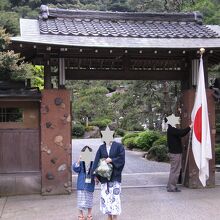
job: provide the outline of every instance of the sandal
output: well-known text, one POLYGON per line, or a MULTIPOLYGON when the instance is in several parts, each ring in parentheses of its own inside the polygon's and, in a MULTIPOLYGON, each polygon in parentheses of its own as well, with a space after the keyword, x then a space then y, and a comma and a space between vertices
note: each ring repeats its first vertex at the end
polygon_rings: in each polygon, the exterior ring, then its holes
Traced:
POLYGON ((78 218, 78 220, 85 220, 85 217, 83 215, 79 215, 78 218))
POLYGON ((93 216, 92 215, 88 215, 87 218, 87 220, 93 220, 93 216))

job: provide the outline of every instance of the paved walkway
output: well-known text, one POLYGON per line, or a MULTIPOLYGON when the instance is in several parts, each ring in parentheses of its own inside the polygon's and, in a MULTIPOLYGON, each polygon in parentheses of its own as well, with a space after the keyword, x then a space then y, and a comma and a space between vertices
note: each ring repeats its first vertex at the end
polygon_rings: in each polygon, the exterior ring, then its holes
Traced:
MULTIPOLYGON (((210 219, 215 220, 220 220, 220 173, 216 173, 216 183, 219 185, 214 188, 206 189, 190 189, 182 187, 182 193, 168 193, 165 188, 168 177, 169 164, 160 164, 158 169, 158 163, 147 161, 139 158, 137 163, 136 157, 140 153, 131 152, 127 152, 127 156, 129 163, 127 163, 123 177, 122 188, 122 213, 119 219, 124 220, 206 220, 210 219), (136 174, 133 170, 139 171, 136 174)), ((71 195, 49 196, 32 195, 24 196, 4 197, 0 198, 0 220, 77 220, 76 195, 75 185, 73 184, 73 193, 71 195)), ((93 212, 94 220, 106 220, 105 216, 99 211, 99 197, 100 191, 98 186, 94 193, 94 205, 93 212)), ((75 153, 80 152, 81 146, 74 141, 74 144, 75 153)), ((73 176, 73 183, 75 183, 76 176, 73 176)), ((75 159, 79 157, 76 154, 75 159)))
MULTIPOLYGON (((166 192, 165 187, 145 188, 137 188, 123 189, 122 194, 122 213, 119 219, 122 220, 199 220, 205 220, 209 219, 216 220, 220 220, 220 213, 219 209, 220 201, 220 186, 215 188, 207 189, 194 189, 182 188, 182 192, 178 193, 170 193, 166 192)), ((71 220, 69 219, 77 220, 76 195, 76 190, 70 195, 62 196, 42 196, 38 195, 20 196, 0 198, 0 219, 3 220, 71 220)), ((96 190, 94 194, 94 205, 93 212, 94 220, 101 220, 106 219, 99 210, 99 195, 100 191, 96 190)))

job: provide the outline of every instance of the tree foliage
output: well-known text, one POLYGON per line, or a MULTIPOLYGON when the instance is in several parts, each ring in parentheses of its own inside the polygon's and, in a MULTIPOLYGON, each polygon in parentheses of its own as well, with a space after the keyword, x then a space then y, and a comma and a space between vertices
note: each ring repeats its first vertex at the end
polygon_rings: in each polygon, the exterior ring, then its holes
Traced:
MULTIPOLYGON (((80 81, 68 82, 68 88, 72 89, 73 93, 73 107, 74 120, 86 123, 86 120, 93 121, 97 121, 100 119, 108 119, 114 121, 122 128, 129 130, 141 130, 145 124, 150 128, 160 128, 163 115, 174 111, 178 104, 179 85, 172 82, 134 81, 80 81), (114 91, 120 86, 124 86, 124 93, 117 92, 111 96, 105 96, 110 92, 114 91)), ((32 78, 32 86, 36 86, 43 89, 43 67, 35 66, 25 63, 23 58, 11 51, 6 50, 9 43, 9 33, 11 36, 19 34, 19 18, 37 18, 41 4, 47 5, 51 7, 56 7, 70 9, 83 9, 107 11, 158 12, 200 11, 204 16, 204 24, 220 24, 220 7, 219 0, 0 0, 0 7, 0 37, 0 80, 32 78)), ((212 78, 219 74, 219 65, 213 69, 212 78)))
POLYGON ((98 86, 96 81, 82 81, 78 83, 75 80, 74 83, 70 83, 69 82, 68 87, 73 89, 73 104, 74 110, 73 112, 75 120, 76 121, 86 124, 87 120, 90 122, 100 119, 111 119, 111 116, 109 107, 108 98, 107 99, 106 95, 108 92, 107 88, 103 86, 98 86))
POLYGON ((144 129, 143 124, 148 128, 160 130, 164 114, 169 114, 176 110, 178 95, 174 85, 179 83, 176 82, 168 83, 167 88, 169 91, 165 98, 164 85, 164 81, 158 83, 157 81, 113 81, 115 82, 107 81, 74 81, 72 82, 68 82, 68 88, 72 88, 73 92, 73 108, 74 120, 86 124, 86 119, 88 118, 90 122, 102 119, 109 119, 116 123, 118 127, 127 130, 138 130, 140 131, 144 129), (114 91, 117 87, 121 87, 120 91, 114 91), (107 95, 111 91, 111 95, 107 95), (174 89, 170 88, 174 87, 174 89))
POLYGON ((204 23, 209 24, 220 24, 220 4, 219 0, 196 0, 198 1, 194 1, 193 4, 187 3, 183 4, 183 10, 186 11, 200 11, 203 15, 204 19, 204 23))
POLYGON ((20 80, 28 78, 30 78, 31 66, 21 61, 23 60, 22 57, 21 59, 19 54, 14 53, 14 51, 9 51, 5 52, 0 52, 0 79, 3 80, 20 80))
POLYGON ((0 80, 24 80, 28 78, 32 78, 33 74, 33 69, 32 65, 24 62, 24 58, 21 58, 20 55, 12 51, 5 50, 10 42, 10 36, 5 31, 5 29, 0 28, 0 76, 0 80))
POLYGON ((7 10, 5 11, 10 10, 11 6, 11 4, 9 0, 1 0, 0 3, 0 11, 2 11, 7 10))
POLYGON ((4 50, 6 47, 7 46, 9 45, 10 41, 10 35, 5 32, 7 31, 0 26, 0 51, 4 50))
POLYGON ((34 66, 32 66, 32 71, 31 69, 32 74, 31 79, 31 83, 33 87, 38 87, 41 91, 44 87, 44 66, 40 66, 36 65, 34 66))
POLYGON ((15 12, 7 12, 3 11, 1 12, 0 13, 0 26, 2 27, 7 31, 5 32, 12 34, 10 35, 15 35, 19 34, 19 15, 15 12))

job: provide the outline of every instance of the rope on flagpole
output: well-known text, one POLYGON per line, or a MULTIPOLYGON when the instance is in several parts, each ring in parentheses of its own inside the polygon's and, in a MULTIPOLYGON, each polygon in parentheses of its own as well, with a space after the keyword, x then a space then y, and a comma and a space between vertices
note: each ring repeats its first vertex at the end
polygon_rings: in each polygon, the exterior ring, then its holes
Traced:
POLYGON ((189 154, 190 146, 192 135, 192 128, 190 131, 188 144, 187 151, 186 159, 185 164, 183 175, 182 182, 183 185, 185 181, 185 179, 187 166, 188 162, 189 154))

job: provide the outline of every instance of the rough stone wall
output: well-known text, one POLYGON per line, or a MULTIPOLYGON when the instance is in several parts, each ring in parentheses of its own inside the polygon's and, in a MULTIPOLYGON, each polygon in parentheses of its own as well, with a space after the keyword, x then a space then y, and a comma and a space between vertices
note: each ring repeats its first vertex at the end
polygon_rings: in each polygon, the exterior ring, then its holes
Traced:
MULTIPOLYGON (((206 90, 207 96, 208 107, 209 119, 211 136, 212 148, 212 157, 213 159, 209 161, 209 178, 207 181, 207 187, 214 187, 215 185, 215 132, 216 134, 215 125, 215 105, 214 100, 212 94, 212 90, 208 89, 206 90)), ((188 164, 186 172, 185 181, 184 185, 190 188, 201 188, 202 186, 199 179, 199 171, 195 163, 191 145, 190 143, 190 147, 188 164)), ((183 128, 187 127, 191 122, 191 114, 194 103, 195 92, 194 88, 189 90, 185 90, 183 94, 182 105, 182 107, 181 124, 183 128)), ((184 149, 183 154, 183 170, 185 167, 185 158, 186 158, 189 136, 188 134, 187 136, 183 138, 183 145, 184 149)))
POLYGON ((41 116, 41 151, 42 185, 42 195, 67 194, 71 193, 72 183, 71 160, 71 122, 70 91, 63 89, 51 89, 42 91, 41 116))

